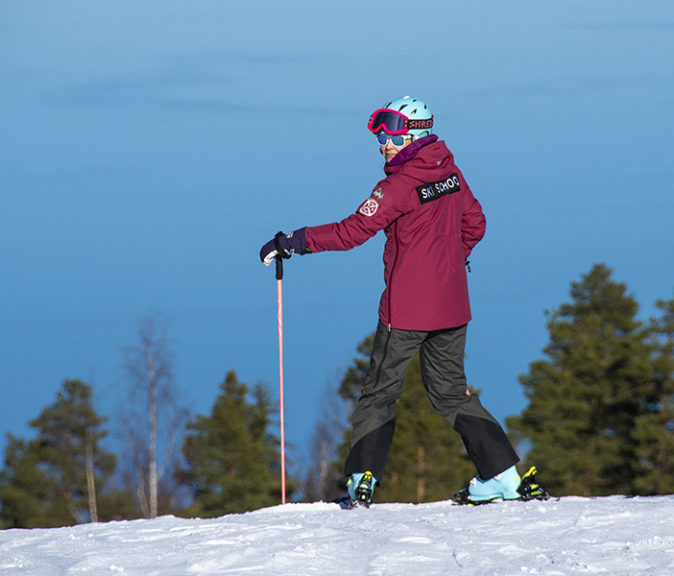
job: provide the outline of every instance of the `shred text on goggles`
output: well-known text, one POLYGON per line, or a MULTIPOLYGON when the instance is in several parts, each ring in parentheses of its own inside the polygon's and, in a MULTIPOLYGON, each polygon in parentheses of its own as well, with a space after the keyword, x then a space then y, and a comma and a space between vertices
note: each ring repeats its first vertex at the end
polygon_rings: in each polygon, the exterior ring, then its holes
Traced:
POLYGON ((378 109, 371 116, 368 125, 368 129, 375 134, 383 130, 385 132, 390 135, 398 135, 405 134, 414 129, 430 129, 433 125, 433 118, 427 119, 410 119, 401 113, 394 110, 386 109, 378 109))

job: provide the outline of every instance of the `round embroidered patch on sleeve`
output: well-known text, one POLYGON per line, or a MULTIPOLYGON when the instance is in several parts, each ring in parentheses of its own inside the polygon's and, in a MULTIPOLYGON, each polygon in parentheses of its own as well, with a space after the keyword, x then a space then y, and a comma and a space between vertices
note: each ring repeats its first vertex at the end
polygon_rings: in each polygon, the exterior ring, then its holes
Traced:
POLYGON ((360 207, 359 212, 365 216, 373 216, 376 212, 379 206, 378 202, 374 198, 370 198, 364 202, 360 207))

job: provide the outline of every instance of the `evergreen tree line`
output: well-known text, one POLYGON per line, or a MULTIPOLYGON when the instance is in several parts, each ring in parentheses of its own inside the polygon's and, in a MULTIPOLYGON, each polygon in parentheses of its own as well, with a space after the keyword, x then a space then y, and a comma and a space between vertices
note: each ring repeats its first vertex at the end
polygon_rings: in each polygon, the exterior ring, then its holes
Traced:
MULTIPOLYGON (((218 395, 209 415, 199 415, 187 424, 182 445, 182 459, 172 467, 169 476, 161 475, 157 493, 157 509, 153 513, 146 507, 147 499, 137 489, 138 485, 149 491, 150 468, 146 465, 140 482, 128 484, 114 477, 119 457, 106 450, 101 443, 107 435, 106 420, 95 412, 91 385, 76 379, 65 380, 53 403, 46 407, 29 425, 35 430, 35 437, 28 440, 8 434, 4 457, 4 467, 0 472, 0 528, 56 527, 91 521, 105 521, 149 517, 169 513, 191 516, 211 517, 274 505, 280 502, 280 462, 277 439, 269 432, 273 407, 264 385, 257 385, 251 391, 231 370, 220 385, 218 395), (181 506, 176 497, 182 488, 189 493, 189 504, 181 506)), ((128 456, 134 469, 139 456, 128 456)))
MULTIPOLYGON (((136 398, 122 418, 127 448, 119 455, 106 451, 107 421, 94 410, 92 387, 80 380, 65 380, 55 399, 29 424, 35 433, 31 440, 8 434, 0 478, 0 528, 64 526, 82 522, 147 517, 170 513, 188 516, 212 517, 274 505, 280 502, 280 458, 275 406, 265 385, 247 386, 230 370, 223 382, 209 414, 189 418, 177 401, 172 382, 170 345, 153 318, 141 325, 139 345, 127 350, 127 370, 136 398)), ((638 304, 625 285, 613 280, 607 266, 597 265, 571 285, 570 301, 547 313, 549 337, 543 358, 532 362, 520 381, 528 401, 521 414, 506 419, 507 432, 519 447, 525 465, 537 464, 540 480, 553 495, 661 494, 674 493, 674 299, 656 302, 657 316, 644 322, 637 319, 638 304)), ((376 501, 420 502, 447 499, 476 473, 457 435, 431 407, 424 390, 417 357, 408 368, 405 392, 399 402, 395 437, 385 478, 377 492, 376 501)), ((374 335, 359 343, 357 356, 317 420, 302 484, 289 478, 287 487, 297 500, 329 500, 343 493, 341 467, 349 445, 348 415, 366 370, 374 335)))

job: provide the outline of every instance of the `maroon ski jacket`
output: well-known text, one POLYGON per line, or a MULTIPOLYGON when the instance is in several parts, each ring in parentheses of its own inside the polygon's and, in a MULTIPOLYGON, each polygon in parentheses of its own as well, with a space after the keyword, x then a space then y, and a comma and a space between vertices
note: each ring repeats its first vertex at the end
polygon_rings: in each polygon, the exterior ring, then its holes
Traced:
POLYGON ((363 243, 383 229, 387 237, 384 252, 384 275, 386 287, 380 300, 379 315, 382 322, 392 328, 411 330, 429 331, 454 327, 468 323, 471 318, 470 312, 465 261, 474 246, 484 236, 485 220, 481 206, 472 193, 444 142, 431 135, 416 141, 399 152, 385 168, 387 176, 376 185, 369 198, 360 205, 356 212, 342 221, 306 229, 307 241, 312 252, 347 250, 363 243))

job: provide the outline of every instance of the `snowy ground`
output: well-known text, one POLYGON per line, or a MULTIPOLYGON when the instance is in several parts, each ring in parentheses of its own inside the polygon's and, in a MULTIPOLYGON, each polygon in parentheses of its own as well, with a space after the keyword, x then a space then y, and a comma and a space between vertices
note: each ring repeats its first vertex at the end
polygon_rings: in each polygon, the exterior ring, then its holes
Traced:
POLYGON ((292 504, 209 520, 170 517, 53 529, 0 531, 0 575, 100 575, 117 574, 147 576, 224 575, 407 575, 561 575, 574 574, 641 575, 674 575, 674 496, 629 499, 614 497, 597 499, 565 498, 558 501, 521 503, 513 502, 473 508, 454 506, 446 502, 419 505, 401 504, 379 504, 365 510, 342 511, 334 503, 292 504))

